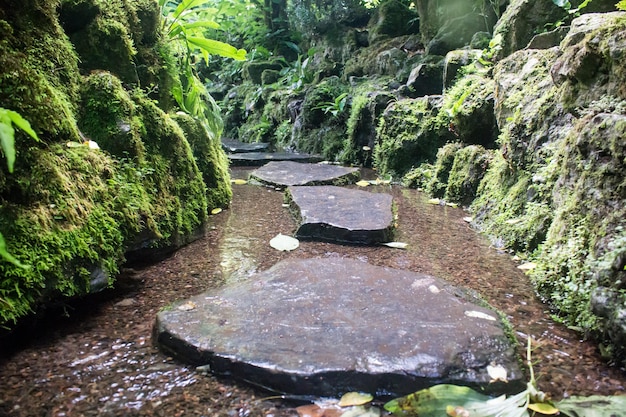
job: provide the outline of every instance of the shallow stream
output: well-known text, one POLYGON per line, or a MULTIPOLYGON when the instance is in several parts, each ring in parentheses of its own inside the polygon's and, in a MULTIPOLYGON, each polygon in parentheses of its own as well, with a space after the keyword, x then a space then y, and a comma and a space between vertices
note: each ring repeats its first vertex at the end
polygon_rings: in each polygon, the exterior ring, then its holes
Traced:
MULTIPOLYGON (((64 307, 67 316, 52 308, 44 318, 23 326, 14 337, 2 339, 0 366, 0 416, 298 416, 290 402, 263 399, 271 394, 232 381, 203 374, 163 354, 152 345, 151 335, 155 314, 172 302, 225 284, 234 271, 239 279, 255 271, 267 269, 281 259, 296 257, 348 257, 363 260, 375 265, 394 267, 437 276, 458 285, 475 291, 509 318, 523 353, 528 337, 532 337, 534 366, 540 388, 556 398, 574 395, 623 394, 626 375, 623 370, 609 367, 600 357, 595 345, 551 320, 545 306, 535 296, 528 279, 509 255, 491 247, 487 239, 473 230, 463 218, 469 215, 461 209, 429 204, 428 197, 416 191, 389 185, 370 186, 368 191, 392 193, 398 214, 396 240, 410 244, 406 250, 383 247, 348 246, 302 241, 299 249, 289 253, 274 251, 267 242, 278 233, 293 234, 296 224, 283 204, 282 191, 247 184, 234 186, 233 206, 211 217, 208 231, 203 238, 185 247, 158 263, 125 269, 118 282, 118 289, 64 307)), ((247 178, 249 169, 233 169, 233 178, 247 178)))

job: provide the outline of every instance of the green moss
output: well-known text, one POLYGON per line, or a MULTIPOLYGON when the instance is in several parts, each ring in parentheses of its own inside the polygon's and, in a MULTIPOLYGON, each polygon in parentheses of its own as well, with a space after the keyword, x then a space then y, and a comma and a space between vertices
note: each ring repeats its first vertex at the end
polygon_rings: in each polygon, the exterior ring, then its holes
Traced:
POLYGON ((475 198, 478 187, 487 170, 493 154, 478 145, 470 145, 458 150, 455 155, 454 160, 450 171, 444 196, 445 200, 459 203, 465 205, 470 204, 475 198))
POLYGON ((44 2, 31 0, 22 2, 14 1, 7 5, 8 9, 0 11, 0 30, 3 34, 0 44, 0 102, 3 107, 17 111, 30 121, 34 129, 44 141, 51 142, 79 138, 73 117, 79 84, 78 59, 70 43, 56 20, 56 10, 57 2, 44 2))
POLYGON ((143 162, 145 157, 145 149, 142 141, 141 132, 143 128, 141 119, 138 115, 135 104, 116 76, 106 72, 96 72, 85 78, 81 92, 82 97, 79 116, 79 125, 84 134, 98 143, 101 148, 120 158, 132 158, 138 162, 143 162))
POLYGON ((377 130, 377 142, 374 152, 375 165, 382 175, 402 176, 412 168, 424 162, 434 161, 438 149, 451 138, 451 134, 446 127, 436 118, 439 110, 429 97, 415 99, 406 99, 390 104, 381 118, 377 130))
POLYGON ((434 197, 440 198, 444 197, 451 169, 454 163, 457 152, 462 148, 462 144, 457 142, 444 145, 437 152, 437 157, 434 166, 433 175, 431 180, 427 186, 426 191, 434 197))
POLYGON ((219 139, 211 139, 202 124, 197 120, 185 114, 176 114, 174 119, 182 129, 190 145, 197 165, 202 174, 206 188, 208 209, 228 206, 232 198, 232 191, 230 183, 230 176, 228 168, 228 159, 223 150, 219 139))
POLYGON ((453 86, 445 91, 442 108, 439 114, 442 124, 447 124, 458 140, 464 143, 481 145, 488 148, 494 148, 498 132, 494 112, 494 102, 493 98, 495 87, 494 81, 486 76, 478 74, 470 74, 460 78, 453 86))
POLYGON ((414 188, 423 189, 432 181, 434 170, 434 165, 427 163, 423 163, 417 167, 412 169, 403 177, 402 181, 403 185, 410 188, 414 188))
POLYGON ((142 120, 144 144, 146 151, 146 164, 153 170, 151 175, 146 177, 146 187, 152 191, 151 195, 156 222, 159 226, 159 231, 166 240, 154 244, 179 246, 205 223, 207 214, 207 197, 202 176, 195 162, 191 148, 179 126, 151 100, 138 91, 132 97, 137 107, 138 113, 142 120))
POLYGON ((21 269, 5 262, 0 263, 0 301, 3 305, 0 311, 0 326, 9 324, 44 302, 61 295, 66 297, 84 294, 91 290, 91 272, 102 270, 110 285, 124 257, 123 252, 128 242, 141 228, 142 220, 150 215, 150 206, 137 169, 132 166, 116 163, 103 152, 90 150, 86 147, 68 148, 58 145, 48 150, 33 150, 32 155, 32 176, 18 173, 13 180, 23 185, 27 177, 37 200, 30 205, 20 205, 5 201, 0 207, 0 228, 9 243, 9 250, 24 263, 30 265, 30 269, 21 269))

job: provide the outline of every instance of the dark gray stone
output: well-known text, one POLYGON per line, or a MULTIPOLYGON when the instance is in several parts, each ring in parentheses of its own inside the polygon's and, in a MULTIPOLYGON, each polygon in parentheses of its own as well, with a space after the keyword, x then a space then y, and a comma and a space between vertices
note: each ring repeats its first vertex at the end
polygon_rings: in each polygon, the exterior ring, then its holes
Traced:
POLYGON ((311 163, 322 162, 323 157, 316 155, 298 153, 282 152, 269 153, 265 152, 247 152, 245 153, 237 153, 229 154, 228 157, 231 162, 231 165, 238 166, 261 166, 266 164, 271 161, 294 161, 311 163))
POLYGON ((240 141, 229 139, 222 139, 222 146, 225 151, 229 153, 239 153, 262 152, 267 152, 269 145, 268 143, 262 143, 258 142, 254 143, 245 143, 240 141))
POLYGON ((255 180, 263 184, 283 188, 295 185, 308 185, 345 184, 357 181, 360 176, 358 168, 353 168, 327 164, 309 164, 290 161, 273 161, 262 167, 257 169, 250 174, 250 179, 255 180))
POLYGON ((412 272, 373 266, 361 261, 339 258, 287 259, 250 279, 225 288, 204 293, 174 305, 158 314, 155 327, 157 342, 162 349, 193 365, 206 365, 216 374, 227 375, 280 392, 309 395, 336 396, 349 391, 369 392, 379 397, 398 397, 435 384, 448 383, 468 385, 492 393, 509 392, 523 389, 522 378, 512 344, 505 334, 497 314, 473 303, 459 290, 434 277, 412 272), (508 372, 509 384, 491 383, 486 368, 490 363, 503 366, 508 372))
POLYGON ((388 194, 370 192, 333 186, 318 186, 316 187, 289 187, 287 192, 290 203, 300 222, 296 235, 297 238, 329 241, 334 242, 364 244, 374 244, 390 241, 393 233, 392 197, 388 194))

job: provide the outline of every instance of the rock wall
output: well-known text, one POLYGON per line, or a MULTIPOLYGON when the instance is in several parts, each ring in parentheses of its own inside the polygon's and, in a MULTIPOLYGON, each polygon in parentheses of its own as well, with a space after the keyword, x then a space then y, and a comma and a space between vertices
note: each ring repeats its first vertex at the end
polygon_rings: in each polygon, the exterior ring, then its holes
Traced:
POLYGON ((160 12, 156 0, 136 0, 112 2, 98 0, 28 1, 0 0, 0 107, 17 111, 29 121, 40 138, 38 143, 17 129, 15 141, 17 157, 14 173, 9 173, 4 162, 0 166, 0 231, 6 239, 8 251, 29 268, 21 268, 4 261, 0 262, 0 326, 9 326, 47 301, 83 295, 113 285, 120 265, 129 257, 142 259, 169 251, 197 237, 203 230, 209 209, 228 205, 231 195, 226 162, 218 141, 212 141, 193 119, 181 115, 171 116, 167 112, 175 110, 170 88, 178 81, 172 52, 162 40, 159 31, 160 12), (97 143, 100 149, 89 147, 87 140, 97 143))

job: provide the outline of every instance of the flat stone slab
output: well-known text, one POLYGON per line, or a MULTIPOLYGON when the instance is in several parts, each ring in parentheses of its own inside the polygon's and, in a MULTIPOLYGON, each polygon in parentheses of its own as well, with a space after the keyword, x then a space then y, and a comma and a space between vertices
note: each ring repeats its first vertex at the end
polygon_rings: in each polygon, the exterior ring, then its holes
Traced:
POLYGON ((496 313, 473 303, 459 290, 434 277, 407 271, 373 266, 361 261, 331 257, 301 260, 287 259, 245 281, 198 295, 158 313, 155 327, 157 342, 164 351, 194 365, 206 365, 213 373, 231 376, 275 391, 293 394, 336 396, 352 391, 368 392, 380 397, 397 397, 439 383, 452 383, 484 388, 489 393, 519 392, 524 386, 513 348, 496 313), (489 364, 502 366, 507 370, 509 383, 491 383, 487 368, 489 364))
POLYGON ((299 221, 299 226, 296 232, 296 238, 328 241, 341 243, 376 244, 390 241, 393 234, 392 196, 388 194, 371 192, 334 186, 320 186, 312 187, 292 186, 287 189, 287 195, 292 209, 299 221))
POLYGON ((252 143, 247 143, 236 140, 228 139, 222 139, 222 146, 225 151, 229 153, 239 153, 262 152, 267 152, 269 145, 268 143, 258 143, 260 142, 252 143))
POLYGON ((250 174, 250 179, 255 180, 263 184, 275 187, 284 188, 295 185, 314 185, 335 184, 333 185, 352 183, 356 181, 360 178, 359 168, 345 167, 336 165, 324 164, 301 163, 292 161, 275 161, 257 169, 250 174))
POLYGON ((271 153, 267 152, 249 152, 245 153, 234 153, 228 154, 228 157, 231 162, 231 165, 240 166, 261 166, 273 161, 293 161, 315 163, 323 161, 322 157, 317 155, 282 152, 275 152, 271 153))

